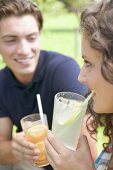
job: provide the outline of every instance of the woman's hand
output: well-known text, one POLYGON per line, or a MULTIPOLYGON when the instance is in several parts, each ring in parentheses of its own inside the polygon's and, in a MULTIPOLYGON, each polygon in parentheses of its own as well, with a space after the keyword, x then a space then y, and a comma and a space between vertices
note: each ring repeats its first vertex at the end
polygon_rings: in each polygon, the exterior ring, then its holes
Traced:
POLYGON ((95 170, 94 165, 90 151, 89 146, 87 140, 85 136, 81 136, 77 149, 78 150, 71 150, 66 147, 53 136, 51 132, 49 132, 46 140, 45 143, 47 155, 47 158, 50 163, 52 166, 54 170, 95 170))
POLYGON ((17 133, 13 136, 12 145, 12 150, 13 154, 17 160, 27 160, 32 162, 32 163, 38 158, 40 151, 36 148, 35 144, 32 143, 26 140, 24 132, 19 132, 21 133, 17 133))

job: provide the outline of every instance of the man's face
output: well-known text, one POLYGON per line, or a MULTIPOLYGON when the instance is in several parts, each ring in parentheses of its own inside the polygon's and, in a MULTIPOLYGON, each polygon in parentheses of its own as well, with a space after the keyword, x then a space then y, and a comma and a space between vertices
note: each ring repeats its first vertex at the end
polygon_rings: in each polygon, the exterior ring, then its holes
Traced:
POLYGON ((31 15, 23 15, 25 16, 17 17, 12 16, 2 19, 0 22, 0 54, 2 55, 3 59, 6 64, 12 71, 16 78, 21 80, 21 77, 31 76, 33 75, 36 68, 39 57, 40 47, 40 34, 37 22, 35 18, 31 15))

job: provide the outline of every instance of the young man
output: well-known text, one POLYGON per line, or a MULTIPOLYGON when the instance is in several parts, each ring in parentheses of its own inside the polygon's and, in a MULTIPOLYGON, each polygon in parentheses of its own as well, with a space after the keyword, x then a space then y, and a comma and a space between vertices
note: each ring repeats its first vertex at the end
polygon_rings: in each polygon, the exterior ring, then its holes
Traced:
POLYGON ((43 21, 42 15, 40 11, 37 6, 33 2, 25 0, 1 0, 0 3, 0 52, 6 65, 6 66, 0 73, 0 164, 14 164, 20 161, 25 160, 29 161, 33 160, 38 156, 38 152, 35 147, 28 142, 22 137, 21 133, 18 134, 17 138, 12 139, 12 131, 14 123, 17 127, 17 132, 19 132, 22 130, 20 124, 20 119, 25 116, 33 113, 38 112, 37 100, 36 99, 36 94, 40 93, 42 101, 43 109, 44 113, 47 114, 49 128, 51 128, 53 107, 54 101, 54 95, 61 91, 72 91, 84 95, 87 90, 85 86, 81 85, 78 81, 79 67, 77 63, 72 59, 58 53, 45 51, 40 51, 40 33, 42 29, 43 21), (26 147, 26 155, 23 154, 26 147), (27 149, 26 143, 30 145, 27 149), (12 152, 12 144, 13 146, 13 155, 12 152))

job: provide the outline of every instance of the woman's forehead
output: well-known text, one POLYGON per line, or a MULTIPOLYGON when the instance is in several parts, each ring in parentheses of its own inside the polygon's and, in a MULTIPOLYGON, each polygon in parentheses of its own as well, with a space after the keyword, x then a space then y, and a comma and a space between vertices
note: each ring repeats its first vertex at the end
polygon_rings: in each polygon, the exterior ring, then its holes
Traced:
POLYGON ((99 63, 102 59, 102 53, 99 51, 91 47, 90 43, 87 37, 86 36, 82 36, 81 45, 81 50, 83 58, 87 60, 94 61, 99 61, 99 63))

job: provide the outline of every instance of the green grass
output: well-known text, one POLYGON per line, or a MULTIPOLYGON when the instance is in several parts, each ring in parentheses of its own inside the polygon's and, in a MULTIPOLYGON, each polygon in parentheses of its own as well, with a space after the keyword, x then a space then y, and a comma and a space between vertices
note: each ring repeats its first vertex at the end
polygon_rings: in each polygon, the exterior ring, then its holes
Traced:
POLYGON ((73 13, 68 13, 64 12, 66 13, 55 15, 51 15, 47 14, 49 15, 44 15, 44 29, 62 29, 60 28, 65 29, 71 29, 79 26, 79 22, 77 16, 73 13))
POLYGON ((42 34, 42 42, 41 40, 42 49, 56 51, 62 53, 71 57, 72 57, 78 61, 81 66, 81 60, 79 59, 80 55, 80 35, 77 30, 78 30, 79 25, 78 23, 78 19, 75 14, 69 13, 64 13, 66 14, 59 15, 55 17, 56 16, 45 16, 45 21, 44 28, 42 34))
POLYGON ((0 69, 2 69, 5 65, 1 56, 0 57, 0 69))

